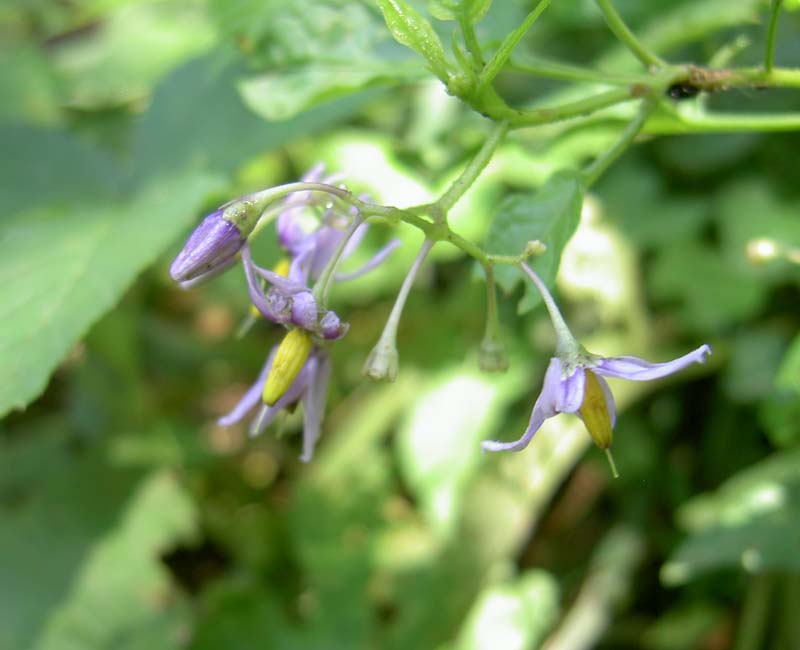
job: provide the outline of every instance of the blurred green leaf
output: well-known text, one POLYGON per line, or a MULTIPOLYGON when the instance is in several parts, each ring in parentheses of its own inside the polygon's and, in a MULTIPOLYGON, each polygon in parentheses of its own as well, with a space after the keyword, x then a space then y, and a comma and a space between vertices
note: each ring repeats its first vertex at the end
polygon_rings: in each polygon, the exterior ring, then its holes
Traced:
POLYGON ((724 609, 703 602, 677 608, 669 611, 657 618, 655 622, 647 628, 642 636, 642 647, 646 650, 691 650, 708 645, 707 641, 724 622, 724 609))
POLYGON ((682 584, 705 572, 723 568, 740 567, 752 573, 774 570, 800 571, 800 556, 797 552, 797 541, 800 537, 800 449, 792 449, 774 454, 769 458, 742 471, 729 480, 713 493, 696 497, 683 506, 678 512, 679 522, 691 533, 671 555, 661 572, 662 580, 668 584, 682 584))
POLYGON ((109 464, 103 445, 70 437, 59 420, 25 428, 18 440, 0 443, 0 509, 4 523, 0 535, 0 648, 111 648, 178 647, 178 634, 187 621, 179 601, 170 592, 165 569, 159 563, 158 554, 193 531, 194 507, 172 476, 157 473, 142 481, 142 473, 109 464))
POLYGON ((293 67, 285 72, 272 72, 246 79, 239 83, 239 88, 246 106, 269 121, 277 121, 289 119, 299 113, 336 98, 355 93, 369 88, 386 86, 418 80, 427 76, 426 70, 414 61, 402 61, 357 60, 345 62, 317 63, 293 67))
POLYGON ((791 390, 797 394, 800 394, 800 335, 797 334, 785 354, 781 363, 776 380, 777 387, 786 390, 791 390))
POLYGON ((51 373, 95 320, 116 302, 121 294, 141 269, 152 262, 195 216, 207 193, 219 186, 219 179, 204 173, 193 173, 173 178, 164 177, 126 200, 111 202, 98 201, 42 208, 10 216, 0 223, 0 353, 4 361, 0 369, 0 415, 14 408, 22 408, 43 390, 51 373))
POLYGON ((491 648, 502 648, 506 650, 524 650, 538 647, 558 618, 560 608, 559 587, 552 575, 544 571, 531 570, 508 582, 489 586, 479 595, 454 645, 452 650, 487 650, 491 648))
POLYGON ((73 107, 88 109, 145 99, 158 79, 179 63, 208 49, 214 40, 214 34, 201 4, 192 0, 167 3, 127 3, 117 8, 83 38, 65 40, 53 49, 54 66, 64 84, 63 102, 73 107))
MULTIPOLYGON (((505 198, 497 208, 488 233, 486 247, 490 253, 505 255, 520 255, 529 241, 538 240, 547 246, 546 252, 531 259, 529 263, 547 285, 552 285, 555 279, 563 249, 575 231, 579 222, 583 197, 583 191, 575 175, 560 174, 551 178, 544 187, 533 193, 511 195, 505 198)), ((510 293, 522 279, 520 272, 511 266, 500 266, 495 269, 495 277, 498 284, 506 293, 510 293)), ((518 306, 521 313, 527 312, 538 304, 541 299, 537 291, 527 283, 526 294, 518 306)))
POLYGON ((458 20, 462 15, 471 23, 477 23, 484 17, 491 7, 492 0, 428 0, 428 9, 433 16, 439 20, 458 20))
POLYGON ((465 488, 477 468, 482 452, 479 444, 496 430, 507 403, 520 390, 522 377, 519 368, 504 375, 492 377, 461 369, 447 373, 420 394, 408 413, 397 440, 398 451, 402 472, 411 489, 420 502, 422 510, 432 528, 439 534, 447 535, 452 532, 460 517, 465 488))
POLYGON ((733 337, 729 360, 724 370, 723 385, 726 392, 733 402, 752 402, 766 397, 775 390, 775 378, 780 361, 786 348, 787 341, 780 332, 768 327, 750 327, 737 336, 733 337))
POLYGON ((691 240, 673 242, 661 250, 650 271, 649 284, 654 296, 666 302, 677 301, 679 306, 677 312, 688 328, 703 331, 715 331, 753 316, 763 304, 765 297, 765 289, 762 282, 748 271, 731 266, 719 252, 710 246, 691 240), (696 280, 702 278, 702 283, 696 280))
POLYGON ((440 40, 430 23, 413 8, 403 0, 378 0, 379 6, 384 16, 386 23, 395 39, 400 43, 410 48, 425 58, 434 73, 441 79, 448 79, 448 67, 444 50, 440 40))
POLYGON ((37 47, 28 44, 12 48, 6 47, 0 48, 0 96, 4 97, 0 105, 0 122, 8 122, 44 125, 57 123, 60 118, 58 102, 58 82, 49 62, 43 52, 37 47))
POLYGON ((53 611, 35 647, 42 650, 85 650, 102 649, 117 650, 182 647, 189 619, 189 612, 172 586, 166 567, 160 563, 160 556, 171 546, 195 534, 195 507, 174 476, 168 473, 154 473, 144 480, 121 514, 119 526, 94 543, 64 602, 53 611))

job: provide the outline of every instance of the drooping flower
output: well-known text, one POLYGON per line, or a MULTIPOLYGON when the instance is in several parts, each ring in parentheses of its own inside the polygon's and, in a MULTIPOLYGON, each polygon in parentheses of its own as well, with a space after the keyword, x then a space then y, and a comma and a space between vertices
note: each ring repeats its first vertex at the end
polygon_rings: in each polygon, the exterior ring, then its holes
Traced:
POLYGON ((614 398, 604 377, 614 377, 637 381, 647 381, 671 375, 694 363, 703 363, 712 350, 708 345, 703 345, 691 352, 669 362, 652 363, 638 357, 628 356, 606 358, 587 352, 573 337, 545 285, 532 269, 522 262, 521 267, 534 283, 541 294, 553 322, 557 335, 556 355, 551 359, 545 375, 543 388, 534 405, 527 429, 519 439, 511 442, 483 441, 482 448, 487 451, 519 451, 526 448, 545 420, 560 413, 575 413, 580 416, 595 444, 606 452, 616 477, 616 469, 609 451, 612 441, 616 415, 614 398))
POLYGON ((242 420, 254 409, 258 406, 258 411, 250 426, 250 436, 256 436, 263 432, 283 409, 287 409, 298 403, 303 405, 303 447, 300 459, 305 463, 312 459, 315 446, 320 434, 331 368, 327 352, 317 345, 311 349, 299 371, 281 396, 270 405, 264 402, 263 398, 266 384, 272 370, 280 345, 276 345, 271 351, 256 381, 229 413, 219 419, 217 423, 223 426, 229 426, 242 420))

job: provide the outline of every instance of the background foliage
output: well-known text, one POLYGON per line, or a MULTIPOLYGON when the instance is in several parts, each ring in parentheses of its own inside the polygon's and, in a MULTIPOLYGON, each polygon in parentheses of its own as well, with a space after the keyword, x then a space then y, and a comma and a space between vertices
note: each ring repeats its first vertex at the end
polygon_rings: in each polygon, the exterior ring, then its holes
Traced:
MULTIPOLYGON (((452 227, 498 252, 528 238, 543 204, 565 216, 553 226, 554 254, 567 241, 556 284, 575 330, 594 352, 666 358, 706 341, 715 349, 709 364, 661 385, 621 385, 615 452, 622 477, 614 482, 575 417, 551 420, 528 450, 518 455, 482 456, 482 438, 514 438, 523 430, 553 342, 543 311, 527 298, 513 276, 497 276, 506 293, 500 306, 513 364, 506 375, 478 374, 475 353, 483 332, 485 293, 471 263, 456 250, 437 246, 409 303, 400 328, 401 374, 395 385, 366 385, 359 373, 419 242, 418 232, 399 228, 404 245, 378 273, 334 290, 334 302, 353 327, 334 349, 334 378, 323 439, 313 465, 298 463, 298 413, 255 441, 211 423, 239 397, 279 333, 262 323, 244 340, 232 336, 247 310, 243 278, 235 271, 191 293, 172 287, 165 268, 191 226, 228 197, 293 179, 319 159, 380 202, 401 206, 425 202, 443 190, 487 135, 485 121, 444 93, 419 57, 393 40, 376 5, 350 0, 287 3, 273 0, 11 0, 0 11, 0 403, 0 649, 249 648, 647 648, 800 648, 800 339, 797 332, 800 229, 800 138, 796 133, 692 135, 646 139, 634 147, 592 188, 578 222, 573 179, 555 172, 574 169, 612 143, 620 127, 620 111, 513 133, 451 216, 452 227), (795 254, 757 261, 751 242, 766 237, 795 254)), ((614 3, 648 43, 677 60, 705 62, 725 45, 749 40, 736 61, 757 66, 763 47, 766 1, 619 2, 614 3)), ((593 2, 555 2, 519 45, 520 54, 631 71, 636 63, 612 40, 593 2)), ((497 80, 504 97, 547 105, 576 95, 574 85, 506 73, 497 80)), ((746 90, 702 98, 721 109, 786 111, 800 108, 796 90, 746 90)), ((497 43, 531 8, 511 0, 494 4, 477 27, 482 43, 497 43)), ((781 14, 776 61, 788 66, 800 63, 800 13, 781 14)), ((454 28, 448 2, 430 2, 443 42, 454 28)), ((374 226, 368 242, 374 250, 394 232, 374 226)), ((549 280, 555 277, 556 255, 536 261, 549 280)), ((257 253, 266 260, 277 253, 266 236, 257 253)), ((480 18, 489 3, 471 2, 472 17, 480 18)))

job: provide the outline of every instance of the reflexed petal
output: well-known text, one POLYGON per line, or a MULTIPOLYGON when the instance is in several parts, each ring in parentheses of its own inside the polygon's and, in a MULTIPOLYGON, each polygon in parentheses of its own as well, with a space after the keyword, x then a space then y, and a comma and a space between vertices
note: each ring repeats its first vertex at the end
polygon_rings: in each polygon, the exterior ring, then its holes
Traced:
POLYGON ((545 420, 557 414, 556 405, 563 391, 561 376, 562 364, 558 358, 552 358, 547 370, 542 391, 536 401, 533 408, 527 429, 519 439, 511 442, 491 441, 484 441, 481 448, 486 451, 521 451, 528 445, 545 420))
POLYGON ((337 274, 335 279, 339 282, 351 280, 360 277, 378 266, 402 243, 398 239, 393 239, 387 245, 382 248, 367 262, 359 268, 351 272, 337 274))
POLYGON ((249 245, 246 244, 242 249, 242 260, 247 282, 249 296, 253 304, 266 319, 275 322, 283 322, 286 320, 285 315, 276 307, 280 307, 274 299, 269 299, 260 284, 255 272, 255 265, 253 264, 249 245))
MULTIPOLYGON (((266 280, 282 292, 288 294, 292 294, 308 290, 304 284, 289 279, 270 270, 258 266, 253 263, 251 267, 254 272, 266 280)), ((292 271, 290 270, 290 276, 292 271)))
POLYGON ((332 256, 345 234, 342 230, 333 226, 324 225, 317 230, 314 234, 315 240, 313 260, 311 266, 310 276, 317 279, 330 260, 332 256))
MULTIPOLYGON (((361 243, 363 240, 369 227, 369 223, 361 223, 355 230, 346 244, 342 253, 341 260, 344 260, 351 256, 361 243)), ((353 216, 357 216, 357 214, 353 216)))
POLYGON ((270 352, 265 363, 262 368, 257 379, 230 412, 218 419, 217 422, 220 426, 229 426, 242 420, 260 401, 261 395, 265 381, 271 367, 277 348, 275 345, 270 352))
POLYGON ((711 353, 711 348, 707 345, 703 345, 695 350, 683 356, 671 361, 662 363, 651 363, 638 357, 628 356, 604 359, 596 366, 591 369, 598 374, 610 377, 616 377, 630 380, 643 381, 657 379, 674 373, 694 363, 703 363, 707 355, 711 353))
POLYGON ((545 420, 546 418, 540 406, 539 399, 534 406, 528 426, 522 437, 515 441, 509 442, 505 442, 490 440, 482 442, 481 446, 484 451, 489 451, 493 452, 500 451, 520 451, 526 448, 545 420))
POLYGON ((318 358, 316 367, 303 399, 304 409, 303 450, 299 460, 303 462, 308 462, 312 459, 315 446, 320 434, 325 407, 328 384, 331 370, 329 358, 322 354, 318 358))

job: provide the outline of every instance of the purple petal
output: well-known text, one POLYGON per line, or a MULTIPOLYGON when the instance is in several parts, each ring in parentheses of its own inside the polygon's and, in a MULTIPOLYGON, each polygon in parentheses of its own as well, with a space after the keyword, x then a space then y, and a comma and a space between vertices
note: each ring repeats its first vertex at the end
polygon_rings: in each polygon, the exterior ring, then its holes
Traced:
POLYGON ((556 415, 558 411, 556 405, 563 395, 562 378, 561 380, 562 364, 558 358, 552 358, 547 370, 542 390, 534 405, 526 432, 518 440, 510 442, 492 441, 484 441, 481 446, 484 451, 520 451, 526 448, 545 420, 556 415))
POLYGON ((315 299, 309 290, 304 292, 295 294, 292 298, 292 315, 291 317, 292 323, 306 330, 312 330, 316 327, 318 318, 318 311, 315 299))
POLYGON ((180 288, 186 290, 192 289, 208 280, 220 275, 226 271, 237 262, 237 258, 234 256, 225 262, 189 280, 178 282, 180 288))
POLYGON ((616 422, 616 410, 614 397, 608 384, 602 376, 597 375, 596 377, 604 395, 607 409, 609 416, 612 430, 616 422))
POLYGON ((307 291, 307 286, 289 279, 270 270, 265 269, 252 263, 252 270, 282 292, 289 295, 303 291, 307 291))
POLYGON ((363 240, 369 227, 368 223, 363 223, 357 227, 346 244, 342 253, 341 260, 347 259, 356 250, 363 240))
POLYGON ((560 379, 560 383, 558 397, 555 407, 556 412, 573 413, 579 410, 584 400, 586 379, 583 367, 578 366, 569 377, 560 379))
POLYGON ((315 446, 320 434, 325 407, 326 397, 331 368, 327 355, 319 355, 315 371, 304 396, 304 415, 303 450, 299 460, 303 462, 308 462, 312 459, 315 446))
POLYGON ((671 361, 663 363, 651 363, 638 357, 628 356, 604 359, 596 366, 591 369, 600 375, 638 381, 654 380, 672 374, 694 363, 703 363, 707 355, 711 353, 711 348, 707 345, 703 345, 695 350, 683 356, 671 361))
POLYGON ((359 268, 351 272, 337 274, 335 279, 339 282, 355 279, 362 276, 375 268, 384 262, 387 257, 401 244, 400 240, 394 239, 382 248, 367 262, 359 268))
POLYGON ((262 315, 265 318, 273 322, 283 322, 286 320, 274 298, 268 299, 255 273, 255 266, 252 260, 249 244, 246 244, 242 249, 242 260, 247 282, 249 296, 251 301, 262 315))
POLYGON ((318 278, 321 273, 330 260, 333 254, 344 236, 344 232, 338 228, 326 225, 319 228, 314 235, 315 241, 313 261, 311 267, 311 277, 318 278))
POLYGON ((223 218, 222 210, 218 210, 205 217, 192 233, 170 267, 170 276, 177 282, 186 282, 208 273, 231 260, 242 247, 245 241, 236 225, 223 218))
POLYGON ((257 379, 230 412, 218 419, 217 422, 220 426, 229 426, 240 421, 259 403, 266 379, 270 369, 278 346, 274 346, 270 352, 261 370, 257 379))

